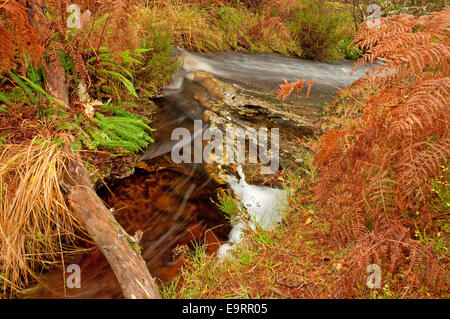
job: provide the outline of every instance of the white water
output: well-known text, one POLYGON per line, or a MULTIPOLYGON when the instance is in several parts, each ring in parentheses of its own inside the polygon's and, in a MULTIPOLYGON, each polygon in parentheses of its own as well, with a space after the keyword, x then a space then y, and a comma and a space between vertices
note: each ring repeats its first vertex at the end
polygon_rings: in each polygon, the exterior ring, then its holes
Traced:
POLYGON ((233 176, 229 176, 229 185, 244 206, 249 215, 249 220, 247 221, 242 218, 235 218, 232 222, 233 227, 229 235, 228 242, 222 245, 219 249, 217 253, 219 260, 226 258, 233 258, 232 250, 236 248, 242 240, 246 226, 254 230, 257 226, 264 230, 269 230, 275 227, 282 221, 282 217, 281 213, 283 208, 287 203, 287 195, 285 191, 279 189, 261 186, 246 184, 245 177, 239 164, 238 169, 238 173, 240 177, 239 181, 233 176))

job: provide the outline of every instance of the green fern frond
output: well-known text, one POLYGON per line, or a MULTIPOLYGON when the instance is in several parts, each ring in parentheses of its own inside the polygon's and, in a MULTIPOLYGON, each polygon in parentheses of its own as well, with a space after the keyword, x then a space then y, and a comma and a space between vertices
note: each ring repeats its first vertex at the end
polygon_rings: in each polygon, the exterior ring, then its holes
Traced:
POLYGON ((11 105, 11 106, 15 104, 8 98, 8 97, 5 93, 1 92, 0 93, 0 101, 1 101, 7 104, 7 105, 11 105))
MULTIPOLYGON (((148 118, 139 114, 133 113, 131 113, 127 111, 120 106, 116 104, 112 103, 105 105, 102 108, 101 112, 107 112, 112 111, 115 116, 122 117, 134 118, 139 120, 145 124, 149 124, 152 121, 148 118)), ((136 105, 135 103, 127 102, 126 103, 125 101, 120 104, 127 105, 136 105)), ((144 129, 146 129, 154 132, 154 128, 148 127, 144 129)))
POLYGON ((104 72, 112 77, 117 79, 122 82, 122 83, 125 87, 127 90, 133 97, 138 98, 138 96, 133 83, 123 75, 120 73, 113 71, 107 70, 103 70, 103 72, 104 72))
POLYGON ((21 90, 25 93, 24 97, 26 98, 27 102, 32 104, 36 104, 38 103, 38 99, 37 98, 31 89, 21 79, 12 72, 10 72, 10 75, 14 81, 18 84, 21 90))
POLYGON ((28 76, 29 78, 32 82, 37 84, 41 82, 43 78, 43 74, 41 69, 36 69, 29 63, 27 58, 25 57, 24 56, 25 67, 26 65, 28 76))
POLYGON ((93 140, 94 145, 97 147, 104 147, 110 149, 122 149, 126 152, 131 153, 136 153, 146 148, 150 142, 154 141, 152 137, 146 132, 154 130, 148 125, 150 121, 144 117, 134 114, 129 113, 118 105, 111 104, 103 107, 102 111, 104 112, 113 111, 113 116, 106 116, 100 113, 96 113, 94 119, 94 123, 99 127, 88 131, 93 140))
POLYGON ((122 72, 127 76, 132 79, 133 79, 133 76, 131 72, 125 68, 113 62, 106 61, 102 61, 100 64, 103 66, 106 66, 110 68, 112 72, 113 71, 122 72))
POLYGON ((141 149, 139 146, 134 143, 128 141, 122 140, 113 140, 106 138, 108 137, 100 134, 97 134, 98 132, 89 131, 94 141, 96 147, 104 147, 110 149, 119 149, 123 148, 126 152, 131 152, 131 153, 140 151, 141 149))
POLYGON ((35 83, 29 79, 23 76, 20 76, 20 78, 26 82, 34 91, 46 97, 50 100, 52 100, 52 98, 40 85, 35 83))

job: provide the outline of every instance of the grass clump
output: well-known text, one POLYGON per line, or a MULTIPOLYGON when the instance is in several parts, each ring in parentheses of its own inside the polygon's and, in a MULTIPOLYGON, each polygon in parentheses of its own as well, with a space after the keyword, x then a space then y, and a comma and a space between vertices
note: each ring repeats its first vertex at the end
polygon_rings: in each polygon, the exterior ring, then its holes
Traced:
POLYGON ((253 25, 251 24, 256 24, 256 18, 251 12, 244 9, 240 9, 232 7, 226 6, 218 8, 217 15, 217 25, 224 31, 225 39, 228 47, 237 49, 241 48, 245 48, 250 49, 251 45, 251 35, 245 31, 253 25))
POLYGON ((224 40, 224 31, 217 26, 213 22, 214 17, 205 9, 201 5, 193 3, 188 4, 180 1, 165 1, 148 7, 144 7, 139 10, 138 15, 145 21, 150 21, 152 29, 163 30, 169 34, 172 38, 174 43, 181 46, 188 51, 222 51, 229 48, 224 40))
POLYGON ((300 1, 305 5, 305 8, 297 8, 295 17, 289 25, 289 28, 296 42, 298 42, 302 50, 302 57, 326 61, 332 61, 346 56, 340 49, 340 42, 347 39, 352 33, 352 23, 350 13, 343 9, 332 7, 328 5, 322 5, 316 0, 304 0, 300 1))
POLYGON ((232 219, 236 217, 240 210, 237 202, 233 197, 233 196, 227 193, 223 192, 218 194, 218 201, 216 204, 220 211, 222 211, 227 219, 232 219))
POLYGON ((75 242, 81 229, 79 222, 67 206, 60 185, 61 178, 67 173, 66 169, 67 155, 56 141, 46 137, 37 137, 28 144, 3 144, 0 153, 0 277, 0 282, 4 292, 10 289, 17 290, 24 288, 31 278, 37 279, 37 274, 51 264, 59 262, 63 253, 73 252, 77 249, 75 242))

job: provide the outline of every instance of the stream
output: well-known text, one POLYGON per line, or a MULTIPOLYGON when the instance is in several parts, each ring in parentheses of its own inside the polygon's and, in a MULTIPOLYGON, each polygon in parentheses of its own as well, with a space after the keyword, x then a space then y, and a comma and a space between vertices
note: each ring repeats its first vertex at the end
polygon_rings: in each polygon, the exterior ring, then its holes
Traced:
MULTIPOLYGON (((247 99, 254 101, 263 100, 257 92, 266 94, 264 104, 244 101, 237 109, 245 109, 247 113, 229 113, 242 121, 258 127, 265 125, 272 127, 280 126, 282 142, 284 129, 288 126, 294 137, 314 133, 309 124, 299 128, 298 124, 303 117, 307 123, 316 121, 320 116, 320 108, 324 103, 333 99, 336 89, 321 85, 314 86, 311 92, 311 101, 305 102, 293 97, 280 107, 288 110, 284 114, 293 114, 300 119, 292 125, 282 115, 272 116, 270 104, 278 103, 274 98, 277 85, 284 79, 296 81, 302 78, 329 83, 343 88, 364 75, 369 67, 363 67, 350 76, 353 61, 344 60, 333 64, 266 54, 225 53, 207 54, 188 53, 178 49, 178 54, 184 57, 183 65, 163 91, 163 96, 155 99, 158 109, 152 120, 155 141, 143 155, 133 174, 100 189, 98 193, 108 206, 114 208, 114 216, 129 234, 141 233, 140 245, 142 254, 152 275, 165 283, 169 283, 178 273, 184 260, 173 251, 184 244, 191 249, 197 244, 205 244, 209 254, 215 253, 223 242, 227 240, 231 227, 211 199, 216 200, 217 191, 228 187, 213 173, 218 167, 201 163, 185 164, 174 164, 169 155, 173 144, 170 138, 171 132, 178 127, 186 127, 192 131, 193 120, 205 120, 204 112, 208 104, 214 97, 207 81, 196 81, 196 71, 205 71, 224 83, 228 83, 235 94, 249 90, 255 96, 247 99)), ((39 285, 27 298, 123 298, 120 287, 106 260, 96 247, 85 253, 65 258, 65 265, 78 264, 81 269, 81 288, 66 288, 63 269, 53 269, 43 277, 45 287, 39 285)), ((281 169, 285 162, 282 154, 281 169)), ((225 99, 230 94, 226 90, 225 99)), ((234 94, 229 100, 236 99, 234 94)))

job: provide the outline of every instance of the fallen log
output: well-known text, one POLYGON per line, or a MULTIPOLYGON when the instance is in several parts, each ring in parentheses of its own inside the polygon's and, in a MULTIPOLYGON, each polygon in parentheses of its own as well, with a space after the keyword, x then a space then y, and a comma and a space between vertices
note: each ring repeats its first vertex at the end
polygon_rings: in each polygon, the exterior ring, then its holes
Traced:
POLYGON ((74 154, 69 142, 66 138, 66 151, 71 159, 68 164, 68 175, 65 179, 65 187, 68 194, 68 201, 76 215, 88 233, 97 245, 109 263, 120 285, 125 298, 132 299, 159 299, 160 295, 155 281, 150 274, 145 262, 140 254, 137 244, 134 239, 124 230, 94 191, 88 173, 84 167, 78 154, 74 154))

